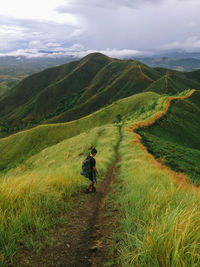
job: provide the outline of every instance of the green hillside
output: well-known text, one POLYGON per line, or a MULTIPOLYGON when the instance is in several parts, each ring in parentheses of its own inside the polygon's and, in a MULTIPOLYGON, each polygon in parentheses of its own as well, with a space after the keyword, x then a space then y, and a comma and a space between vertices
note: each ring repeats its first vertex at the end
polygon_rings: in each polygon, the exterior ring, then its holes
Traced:
MULTIPOLYGON (((2 231, 0 231, 0 262, 2 266, 19 265, 19 259, 24 260, 24 265, 37 266, 32 264, 30 255, 35 256, 49 249, 52 254, 55 246, 57 255, 65 253, 66 249, 59 251, 59 246, 51 236, 52 231, 56 231, 56 235, 60 234, 56 229, 61 228, 61 235, 59 242, 63 244, 64 235, 76 231, 77 236, 83 237, 89 234, 95 235, 90 228, 75 227, 70 223, 69 216, 75 221, 79 221, 82 227, 81 212, 87 212, 83 209, 82 202, 89 206, 97 196, 102 194, 105 202, 105 211, 101 216, 116 222, 118 227, 112 228, 111 233, 113 244, 109 248, 108 243, 102 243, 106 249, 114 251, 107 266, 118 266, 114 263, 116 259, 119 266, 179 266, 183 263, 187 266, 199 266, 200 232, 199 214, 200 208, 199 192, 194 190, 189 185, 186 189, 178 184, 170 172, 156 164, 144 149, 130 127, 150 121, 164 109, 168 96, 149 91, 133 95, 116 101, 87 116, 71 122, 41 125, 0 139, 0 148, 1 152, 0 163, 1 168, 0 177, 0 223, 2 231), (93 145, 98 149, 97 166, 102 178, 97 185, 97 193, 89 196, 81 193, 87 186, 88 181, 80 175, 81 163, 93 145), (108 191, 107 195, 99 191, 99 187, 110 174, 109 166, 113 166, 114 183, 108 191), (118 148, 120 157, 117 164, 115 160, 118 148)), ((174 169, 183 171, 188 174, 194 182, 198 183, 199 175, 198 162, 200 145, 199 126, 200 111, 199 106, 200 94, 197 90, 191 97, 184 100, 177 99, 173 100, 167 114, 150 127, 138 130, 143 137, 143 142, 156 157, 170 165, 174 169)), ((145 66, 134 63, 138 71, 136 77, 140 82, 146 80, 150 83, 157 78, 158 72, 154 73, 145 66)), ((89 222, 93 222, 96 214, 88 212, 86 216, 89 222)), ((121 68, 132 73, 132 64, 127 68, 122 62, 121 68)), ((109 228, 109 224, 98 225, 97 230, 102 229, 109 228)), ((97 202, 97 209, 103 203, 97 202)), ((91 87, 88 93, 94 94, 91 87)), ((101 236, 103 242, 107 235, 101 236)), ((177 77, 181 80, 184 74, 177 77)), ((182 92, 178 96, 187 94, 182 92)), ((85 247, 85 238, 82 243, 85 247)), ((70 252, 74 249, 70 246, 70 252)), ((176 96, 179 91, 175 91, 176 96)))
POLYGON ((192 181, 197 184, 200 184, 200 168, 197 162, 199 161, 200 153, 200 110, 199 106, 200 102, 200 94, 197 90, 189 99, 185 100, 174 100, 171 105, 166 115, 159 120, 153 125, 149 127, 139 130, 140 135, 142 136, 142 140, 145 145, 147 145, 149 151, 155 155, 159 160, 159 158, 164 160, 164 163, 171 167, 172 169, 188 174, 192 181))
POLYGON ((93 75, 95 75, 105 62, 110 60, 103 56, 95 65, 88 57, 78 62, 72 62, 61 66, 46 70, 40 73, 32 75, 32 76, 25 79, 13 90, 11 94, 0 103, 0 116, 3 116, 3 121, 9 122, 24 123, 26 122, 50 113, 51 111, 55 110, 60 101, 66 96, 71 99, 81 91, 84 87, 88 85, 93 75))
POLYGON ((28 77, 23 80, 15 87, 11 90, 7 96, 0 100, 0 125, 6 129, 3 134, 17 131, 22 128, 29 127, 43 123, 65 122, 78 119, 112 103, 113 101, 145 91, 154 91, 160 94, 171 94, 191 88, 200 88, 200 82, 196 73, 184 73, 157 68, 153 69, 137 61, 131 60, 120 60, 111 58, 99 53, 95 53, 89 55, 78 61, 71 62, 60 66, 48 69, 28 77))
POLYGON ((184 73, 187 78, 190 79, 194 80, 195 81, 200 82, 200 70, 198 70, 194 71, 186 72, 184 73))
POLYGON ((20 83, 7 98, 0 102, 0 114, 2 122, 15 125, 21 124, 25 124, 31 121, 35 122, 36 119, 40 121, 58 115, 66 110, 70 110, 68 116, 65 121, 76 119, 95 111, 104 106, 111 103, 115 100, 140 92, 148 85, 152 82, 150 78, 143 78, 137 62, 133 61, 124 61, 112 59, 97 53, 86 56, 82 60, 69 63, 56 68, 48 69, 42 72, 27 78, 20 83))
POLYGON ((102 109, 88 116, 72 122, 55 124, 43 125, 35 127, 35 128, 17 133, 5 138, 0 139, 0 151, 1 149, 0 168, 1 170, 5 170, 16 166, 23 162, 25 159, 49 146, 51 146, 63 140, 74 136, 80 134, 80 133, 101 125, 106 124, 118 122, 118 117, 119 115, 121 120, 130 120, 135 114, 139 114, 145 111, 148 107, 153 110, 162 100, 162 98, 160 99, 158 94, 152 92, 148 92, 135 95, 118 101, 109 106, 102 109))
POLYGON ((18 81, 14 79, 7 79, 5 80, 0 78, 0 100, 8 94, 9 94, 9 92, 12 88, 13 87, 18 83, 18 81))
POLYGON ((147 87, 145 91, 153 91, 158 92, 161 94, 167 94, 171 95, 179 93, 189 88, 200 88, 199 85, 199 81, 193 78, 197 76, 196 75, 192 76, 186 74, 188 73, 183 73, 172 71, 167 71, 163 69, 156 69, 165 75, 163 76, 148 87, 147 87))

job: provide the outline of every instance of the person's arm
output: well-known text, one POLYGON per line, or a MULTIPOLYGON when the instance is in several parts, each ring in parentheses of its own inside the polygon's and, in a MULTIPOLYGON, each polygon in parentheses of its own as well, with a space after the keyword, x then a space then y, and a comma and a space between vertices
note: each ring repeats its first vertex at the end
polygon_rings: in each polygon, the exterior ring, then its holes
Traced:
POLYGON ((99 177, 100 175, 96 167, 97 166, 93 166, 93 170, 98 174, 99 177))

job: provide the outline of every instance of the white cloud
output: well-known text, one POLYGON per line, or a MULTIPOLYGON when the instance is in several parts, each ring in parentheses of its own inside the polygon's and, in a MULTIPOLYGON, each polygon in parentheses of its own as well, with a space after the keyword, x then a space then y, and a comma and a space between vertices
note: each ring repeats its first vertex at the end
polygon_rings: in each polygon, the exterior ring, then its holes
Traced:
POLYGON ((30 58, 33 57, 55 57, 72 56, 77 58, 81 58, 91 53, 95 53, 96 52, 102 53, 110 57, 123 58, 125 57, 136 56, 143 54, 144 56, 145 52, 143 51, 134 50, 126 49, 121 49, 123 50, 116 49, 96 50, 90 50, 92 49, 86 50, 82 45, 78 44, 74 44, 74 45, 68 48, 65 48, 61 46, 59 47, 51 47, 51 49, 50 50, 42 51, 38 49, 33 48, 25 49, 19 49, 5 54, 0 54, 0 56, 6 56, 4 55, 11 56, 21 56, 19 55, 25 56, 30 58))
POLYGON ((57 13, 55 8, 66 3, 66 1, 64 0, 19 0, 15 1, 11 0, 5 0, 7 1, 2 1, 0 11, 0 16, 4 16, 21 19, 28 19, 40 21, 50 21, 58 23, 66 23, 76 25, 77 22, 75 17, 71 14, 67 14, 63 15, 57 13))
POLYGON ((196 36, 193 36, 188 38, 182 42, 178 41, 167 44, 166 44, 162 47, 165 49, 183 49, 187 51, 199 50, 200 48, 200 38, 196 36))
POLYGON ((5 25, 1 25, 0 30, 0 38, 1 42, 0 43, 0 49, 6 49, 11 46, 12 47, 11 43, 13 42, 17 42, 24 39, 25 35, 24 32, 24 28, 18 26, 12 25, 14 26, 5 25))
POLYGON ((60 12, 61 13, 77 13, 81 10, 85 10, 87 11, 91 9, 100 9, 98 8, 105 9, 117 9, 121 7, 133 8, 134 9, 138 7, 139 6, 147 4, 158 4, 163 2, 165 0, 100 0, 102 1, 96 0, 68 0, 67 3, 56 8, 56 10, 60 12))
POLYGON ((137 51, 151 51, 151 49, 159 49, 165 47, 193 47, 197 50, 199 37, 200 15, 199 17, 200 4, 200 0, 27 0, 7 0, 1 3, 0 16, 0 50, 2 53, 9 52, 17 53, 20 51, 27 54, 41 54, 41 49, 45 54, 50 50, 58 54, 64 53, 68 53, 75 43, 77 53, 85 51, 106 51, 106 53, 116 53, 116 55, 137 51), (190 36, 196 36, 196 40, 190 40, 190 36), (83 47, 81 48, 76 47, 77 43, 83 47), (184 45, 182 40, 186 40, 184 45), (106 49, 110 46, 110 50, 106 49))

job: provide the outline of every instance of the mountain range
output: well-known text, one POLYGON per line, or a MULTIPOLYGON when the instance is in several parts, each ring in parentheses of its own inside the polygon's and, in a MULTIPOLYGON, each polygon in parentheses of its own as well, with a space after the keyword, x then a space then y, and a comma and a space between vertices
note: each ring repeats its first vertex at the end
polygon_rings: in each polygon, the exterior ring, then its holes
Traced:
POLYGON ((50 68, 38 73, 32 75, 24 79, 11 89, 5 97, 0 98, 0 124, 9 127, 24 127, 36 125, 39 123, 46 123, 65 122, 77 119, 96 111, 101 108, 112 103, 117 100, 126 97, 143 92, 153 91, 159 94, 175 94, 187 89, 195 88, 200 90, 200 70, 189 72, 182 72, 160 68, 152 68, 136 60, 122 60, 111 58, 99 53, 93 53, 80 60, 71 62, 57 67, 50 68))

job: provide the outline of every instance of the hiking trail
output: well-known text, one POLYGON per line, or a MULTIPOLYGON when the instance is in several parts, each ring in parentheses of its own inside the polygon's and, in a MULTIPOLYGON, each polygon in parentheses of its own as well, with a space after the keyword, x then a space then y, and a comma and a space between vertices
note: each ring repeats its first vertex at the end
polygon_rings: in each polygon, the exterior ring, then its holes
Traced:
POLYGON ((20 266, 50 267, 93 267, 97 266, 100 267, 104 265, 107 260, 109 260, 109 256, 107 244, 111 238, 115 221, 115 216, 104 216, 105 210, 105 205, 108 195, 112 193, 110 186, 112 184, 117 180, 118 172, 117 164, 120 160, 118 149, 122 139, 121 126, 119 128, 119 139, 115 149, 115 159, 112 165, 108 169, 105 178, 99 182, 96 193, 74 195, 73 199, 78 202, 73 209, 65 214, 63 218, 66 223, 61 226, 57 226, 53 229, 51 235, 54 240, 52 247, 48 247, 39 255, 30 254, 30 252, 24 253, 23 257, 20 261, 20 266))

